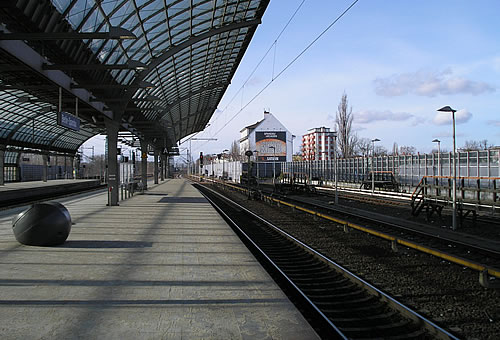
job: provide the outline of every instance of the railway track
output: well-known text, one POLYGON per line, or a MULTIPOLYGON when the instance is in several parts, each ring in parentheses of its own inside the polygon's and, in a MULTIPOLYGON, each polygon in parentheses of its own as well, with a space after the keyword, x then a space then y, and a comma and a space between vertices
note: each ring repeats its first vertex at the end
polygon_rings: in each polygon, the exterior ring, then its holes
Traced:
POLYGON ((195 185, 244 239, 264 265, 275 277, 279 277, 279 283, 285 287, 292 300, 298 304, 299 309, 306 311, 305 315, 323 338, 354 339, 429 339, 433 338, 448 339, 457 339, 453 335, 398 302, 389 296, 280 229, 227 198, 203 186, 195 185))
POLYGON ((0 210, 12 208, 49 200, 58 199, 75 195, 80 194, 92 192, 106 189, 107 184, 100 184, 94 187, 80 188, 68 188, 66 191, 58 193, 45 193, 34 195, 30 195, 21 197, 4 202, 0 203, 0 210))
POLYGON ((500 277, 500 268, 497 267, 500 262, 500 249, 496 249, 478 244, 472 244, 462 240, 453 239, 444 235, 438 235, 421 229, 407 221, 404 222, 409 226, 403 225, 401 220, 383 215, 352 208, 347 208, 339 206, 332 206, 328 204, 308 198, 290 197, 280 197, 279 201, 295 204, 299 204, 303 207, 311 209, 318 212, 343 217, 347 220, 342 222, 355 227, 359 224, 363 224, 364 229, 368 228, 372 231, 374 235, 382 237, 394 242, 417 249, 459 264, 481 271, 486 271, 493 276, 500 277))
MULTIPOLYGON (((427 231, 428 227, 405 220, 401 220, 388 216, 350 207, 330 205, 328 201, 318 200, 308 196, 299 196, 283 195, 269 192, 261 191, 260 198, 264 200, 293 208, 344 225, 346 232, 350 227, 373 235, 391 241, 393 250, 397 251, 398 245, 405 246, 443 259, 450 262, 475 270, 479 272, 479 283, 486 288, 499 288, 500 269, 498 265, 500 261, 500 248, 497 242, 489 242, 488 246, 483 246, 479 240, 475 245, 471 243, 473 239, 462 240, 455 238, 454 233, 447 233, 444 229, 434 233, 427 231)), ((244 192, 246 188, 231 184, 222 185, 244 192)))

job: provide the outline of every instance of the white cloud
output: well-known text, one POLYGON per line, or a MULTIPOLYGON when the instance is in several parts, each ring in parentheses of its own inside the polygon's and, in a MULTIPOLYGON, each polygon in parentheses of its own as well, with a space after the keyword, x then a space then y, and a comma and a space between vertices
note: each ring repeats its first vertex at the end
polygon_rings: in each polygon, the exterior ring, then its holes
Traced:
POLYGON ((477 95, 487 92, 494 92, 496 89, 488 83, 475 81, 460 77, 453 77, 451 69, 447 69, 439 72, 421 70, 414 73, 409 73, 395 74, 385 78, 378 78, 374 79, 375 91, 377 95, 389 97, 400 96, 407 94, 413 94, 423 96, 433 97, 440 94, 445 95, 463 93, 477 95))
POLYGON ((490 125, 494 125, 500 127, 500 120, 489 120, 488 123, 490 125))
POLYGON ((415 116, 412 115, 412 114, 404 112, 392 112, 388 110, 383 111, 369 110, 362 110, 364 111, 359 111, 353 114, 354 116, 354 122, 361 124, 366 124, 371 123, 377 121, 405 121, 415 116))
MULTIPOLYGON (((452 114, 449 112, 437 112, 433 120, 434 124, 439 125, 445 125, 452 124, 452 114)), ((472 113, 470 112, 466 109, 461 109, 463 110, 458 110, 455 114, 455 118, 456 124, 460 124, 464 123, 468 121, 472 118, 472 113)))

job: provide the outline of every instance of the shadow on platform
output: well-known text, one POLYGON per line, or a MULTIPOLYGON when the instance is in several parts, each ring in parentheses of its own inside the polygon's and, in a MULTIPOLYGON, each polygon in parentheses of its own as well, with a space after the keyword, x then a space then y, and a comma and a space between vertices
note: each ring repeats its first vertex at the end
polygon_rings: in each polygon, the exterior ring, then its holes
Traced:
POLYGON ((59 246, 59 248, 86 248, 90 249, 95 248, 141 248, 152 247, 152 242, 134 241, 113 241, 91 240, 75 240, 71 241, 67 241, 62 245, 59 246))

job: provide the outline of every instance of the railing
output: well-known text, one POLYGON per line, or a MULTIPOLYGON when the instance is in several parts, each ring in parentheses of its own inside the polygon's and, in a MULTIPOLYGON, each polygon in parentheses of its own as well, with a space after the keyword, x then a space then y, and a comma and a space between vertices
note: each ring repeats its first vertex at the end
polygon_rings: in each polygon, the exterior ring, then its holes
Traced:
MULTIPOLYGON (((489 210, 493 213, 500 213, 500 177, 469 177, 463 176, 456 178, 456 202, 459 206, 459 209, 476 210, 489 210)), ((412 213, 417 216, 420 213, 424 206, 428 204, 449 205, 453 203, 453 176, 423 176, 421 180, 413 192, 411 197, 412 213)))

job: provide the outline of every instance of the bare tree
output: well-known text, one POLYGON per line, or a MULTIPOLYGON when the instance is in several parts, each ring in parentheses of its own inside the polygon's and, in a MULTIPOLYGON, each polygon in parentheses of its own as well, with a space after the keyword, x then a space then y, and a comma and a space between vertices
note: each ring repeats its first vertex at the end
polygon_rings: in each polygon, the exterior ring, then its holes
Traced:
POLYGON ((388 151, 384 146, 380 145, 376 145, 375 148, 374 152, 374 156, 386 156, 388 153, 388 151))
POLYGON ((393 146, 392 155, 397 156, 399 154, 399 150, 398 145, 395 141, 393 144, 393 146))
POLYGON ((491 148, 492 145, 488 143, 488 141, 486 139, 478 141, 470 140, 465 141, 465 145, 461 148, 465 151, 469 151, 486 150, 490 148, 491 148))
POLYGON ((356 147, 356 154, 362 156, 367 157, 369 154, 371 146, 371 142, 370 139, 366 138, 360 138, 357 140, 356 147))
POLYGON ((231 145, 230 149, 229 150, 230 159, 236 161, 241 161, 242 159, 242 155, 240 154, 240 150, 238 141, 234 140, 231 145))
POLYGON ((292 161, 302 161, 304 160, 301 152, 296 152, 292 157, 292 161))
POLYGON ((353 155, 356 142, 356 137, 352 130, 352 124, 353 118, 352 111, 352 107, 348 108, 348 103, 347 94, 344 92, 338 107, 336 115, 336 121, 338 136, 338 146, 343 157, 345 158, 349 157, 353 155))
POLYGON ((400 154, 405 155, 405 154, 408 155, 415 154, 416 152, 416 148, 412 146, 401 146, 399 149, 400 154))

